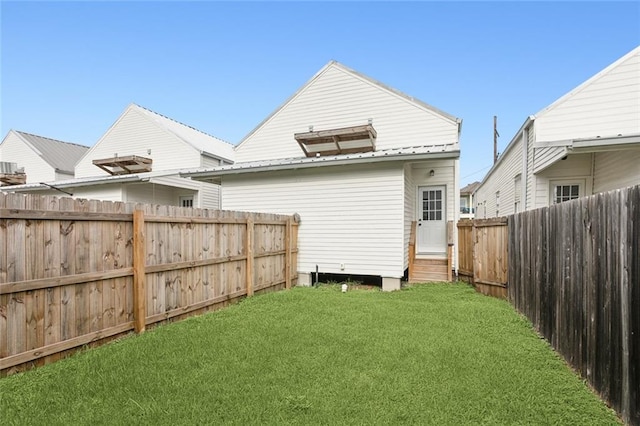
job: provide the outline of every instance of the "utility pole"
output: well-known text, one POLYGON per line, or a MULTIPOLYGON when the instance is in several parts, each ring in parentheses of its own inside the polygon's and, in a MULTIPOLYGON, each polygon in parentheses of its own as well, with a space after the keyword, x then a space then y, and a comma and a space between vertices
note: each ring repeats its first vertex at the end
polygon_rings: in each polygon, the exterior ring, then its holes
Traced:
POLYGON ((497 140, 499 136, 499 134, 497 130, 497 116, 494 115, 493 119, 494 125, 493 139, 494 155, 494 165, 497 161, 498 157, 497 144, 497 140))

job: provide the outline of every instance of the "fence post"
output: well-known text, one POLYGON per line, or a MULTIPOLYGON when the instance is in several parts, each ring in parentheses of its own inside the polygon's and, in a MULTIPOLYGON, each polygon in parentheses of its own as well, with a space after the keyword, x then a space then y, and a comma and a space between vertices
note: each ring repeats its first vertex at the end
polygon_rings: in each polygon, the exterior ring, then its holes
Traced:
POLYGON ((145 247, 144 224, 144 211, 136 209, 133 213, 133 304, 134 332, 141 333, 145 331, 146 309, 145 284, 145 247))
POLYGON ((478 231, 475 219, 472 224, 471 235, 472 235, 471 239, 472 253, 472 283, 475 288, 476 286, 476 281, 479 276, 478 253, 477 254, 478 248, 478 237, 477 233, 478 231))
POLYGON ((415 248, 416 230, 417 222, 412 220, 411 225, 408 253, 408 277, 410 281, 413 276, 414 269, 415 253, 415 248))
POLYGON ((619 273, 621 325, 621 374, 622 378, 621 389, 621 406, 620 411, 622 419, 627 423, 631 423, 631 396, 632 392, 630 384, 631 368, 630 344, 632 343, 632 328, 630 324, 630 310, 629 301, 631 300, 630 293, 630 284, 629 279, 630 271, 627 265, 631 264, 627 255, 628 251, 633 250, 628 245, 627 235, 628 217, 630 203, 626 196, 631 193, 624 190, 616 192, 617 198, 620 208, 620 215, 618 225, 620 240, 619 273))
POLYGON ((253 295, 254 262, 253 245, 254 223, 252 218, 248 216, 246 224, 247 227, 246 232, 246 242, 245 240, 246 248, 246 284, 247 296, 249 297, 253 295))
POLYGON ((453 258, 454 254, 453 250, 455 242, 454 241, 454 228, 453 221, 447 221, 447 236, 448 240, 447 257, 447 278, 449 282, 453 282, 453 276, 452 272, 453 266, 453 258))
POLYGON ((286 222, 285 237, 285 288, 290 290, 291 286, 291 270, 292 264, 291 257, 292 253, 291 251, 292 243, 291 245, 292 231, 292 218, 288 217, 286 222))

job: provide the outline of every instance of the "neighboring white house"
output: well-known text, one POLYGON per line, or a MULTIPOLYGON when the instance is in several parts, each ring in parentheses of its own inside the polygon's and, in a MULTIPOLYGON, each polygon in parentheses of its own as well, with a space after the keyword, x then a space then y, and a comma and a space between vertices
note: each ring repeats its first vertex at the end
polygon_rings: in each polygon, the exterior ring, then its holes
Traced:
POLYGON ((60 141, 11 129, 0 144, 0 162, 4 164, 1 171, 0 185, 8 185, 15 182, 24 183, 34 183, 73 178, 75 165, 90 148, 86 146, 60 141))
POLYGON ((459 209, 459 138, 461 120, 332 61, 243 139, 236 149, 236 164, 183 172, 183 176, 222 184, 222 209, 292 214, 298 213, 301 218, 299 233, 299 284, 309 284, 317 265, 320 273, 381 276, 384 290, 398 288, 408 266, 408 250, 412 220, 417 222, 417 256, 437 263, 445 259, 444 276, 446 280, 447 221, 457 221, 459 209))
POLYGON ((614 189, 640 184, 640 47, 638 47, 535 115, 528 117, 475 192, 476 218, 486 218, 511 214, 614 189))
POLYGON ((481 182, 475 182, 471 183, 460 189, 460 219, 473 219, 475 211, 474 208, 473 194, 481 182))
POLYGON ((101 138, 75 165, 75 178, 22 185, 1 188, 7 191, 60 195, 60 190, 79 198, 95 199, 115 201, 151 203, 191 207, 220 208, 219 186, 209 183, 192 181, 179 176, 177 169, 199 167, 209 167, 232 163, 234 155, 233 145, 164 116, 132 103, 101 138))

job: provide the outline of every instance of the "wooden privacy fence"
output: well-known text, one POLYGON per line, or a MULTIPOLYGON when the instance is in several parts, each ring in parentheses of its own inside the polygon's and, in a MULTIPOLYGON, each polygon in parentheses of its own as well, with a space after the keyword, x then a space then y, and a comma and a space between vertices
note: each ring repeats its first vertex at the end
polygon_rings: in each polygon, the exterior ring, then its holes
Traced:
POLYGON ((473 284, 477 290, 485 294, 502 298, 507 298, 508 270, 509 259, 507 249, 507 217, 500 217, 492 219, 460 220, 457 225, 458 229, 458 273, 460 278, 473 284))
POLYGON ((193 209, 168 206, 143 205, 0 193, 0 375, 10 374, 30 366, 53 362, 78 347, 104 341, 132 330, 142 332, 147 325, 216 309, 242 297, 256 293, 292 287, 297 281, 297 222, 292 216, 193 209))
POLYGON ((509 218, 509 299, 516 308, 530 319, 536 328, 551 344, 593 387, 621 416, 626 423, 640 425, 640 185, 517 214, 509 218))

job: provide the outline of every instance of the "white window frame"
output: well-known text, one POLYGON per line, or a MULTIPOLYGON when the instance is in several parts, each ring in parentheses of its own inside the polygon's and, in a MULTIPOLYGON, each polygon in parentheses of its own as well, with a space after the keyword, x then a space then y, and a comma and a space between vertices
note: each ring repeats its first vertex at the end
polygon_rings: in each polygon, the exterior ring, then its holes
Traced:
POLYGON ((195 200, 193 195, 188 195, 190 196, 179 196, 179 206, 182 207, 194 208, 195 206, 195 200), (185 202, 187 202, 190 201, 191 206, 185 206, 185 202))
MULTIPOLYGON (((549 205, 560 204, 556 202, 556 188, 559 186, 578 186, 578 194, 577 199, 585 196, 585 179, 563 179, 561 180, 549 180, 549 205)), ((573 200, 571 199, 569 200, 565 200, 560 202, 573 200)))

